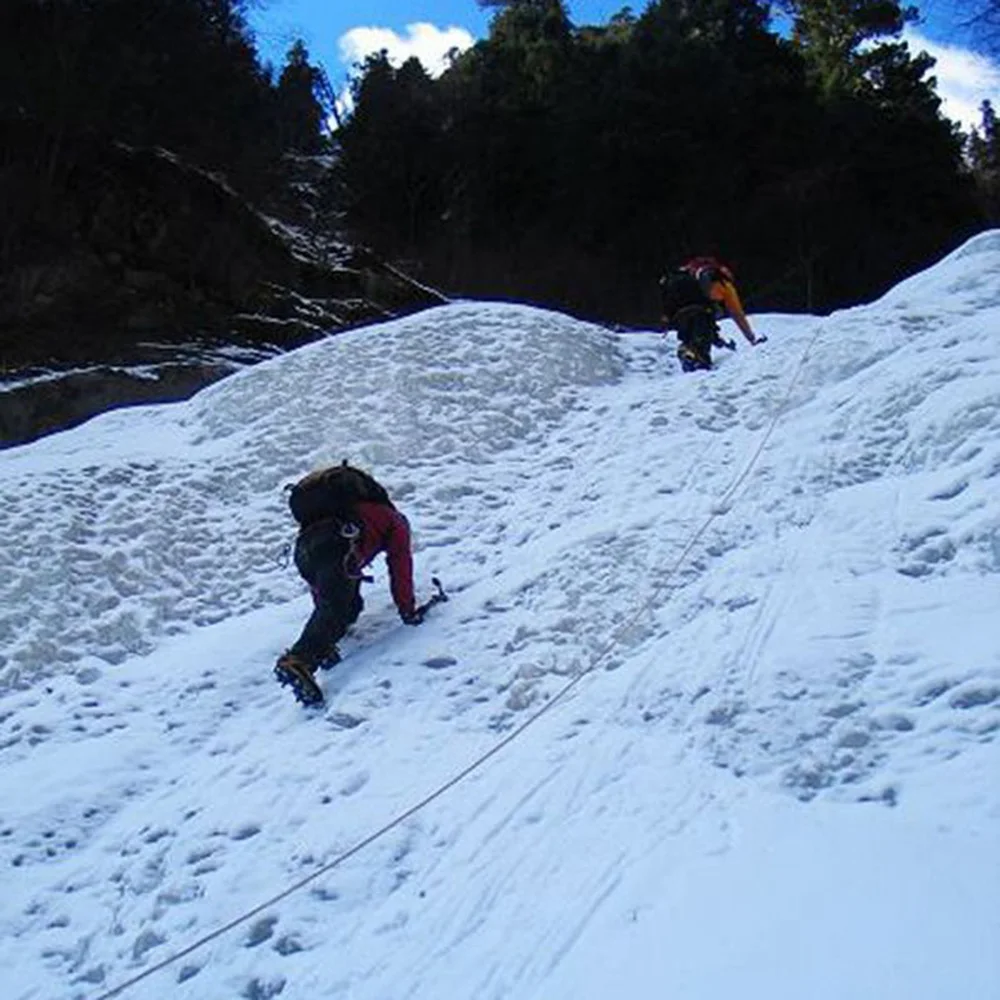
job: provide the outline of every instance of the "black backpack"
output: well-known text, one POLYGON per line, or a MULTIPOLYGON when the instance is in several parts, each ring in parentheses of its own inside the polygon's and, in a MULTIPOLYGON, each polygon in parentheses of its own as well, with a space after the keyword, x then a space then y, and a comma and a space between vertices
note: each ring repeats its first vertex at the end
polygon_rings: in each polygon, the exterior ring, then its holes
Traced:
POLYGON ((680 309, 692 306, 702 306, 711 308, 712 302, 705 293, 697 277, 684 267, 677 267, 666 272, 659 280, 662 314, 670 326, 680 309))
POLYGON ((301 526, 307 527, 324 520, 335 520, 345 523, 357 521, 356 507, 357 502, 368 501, 393 506, 386 490, 370 474, 350 466, 345 459, 341 465, 312 472, 290 487, 288 501, 293 516, 301 526))

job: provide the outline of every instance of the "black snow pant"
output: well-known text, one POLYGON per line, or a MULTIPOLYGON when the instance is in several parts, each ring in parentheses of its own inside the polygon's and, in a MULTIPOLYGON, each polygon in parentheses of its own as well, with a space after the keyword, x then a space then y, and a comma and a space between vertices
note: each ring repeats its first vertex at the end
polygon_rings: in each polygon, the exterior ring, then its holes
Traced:
POLYGON ((683 371, 692 371, 712 368, 711 347, 719 341, 719 329, 711 310, 701 307, 689 307, 676 314, 675 323, 679 344, 676 352, 683 371))
POLYGON ((349 541, 342 536, 340 522, 330 520, 320 522, 303 529, 296 539, 294 554, 296 568, 312 589, 314 608, 299 638, 289 651, 314 667, 333 655, 337 643, 359 616, 364 606, 360 593, 360 578, 348 572, 349 541))

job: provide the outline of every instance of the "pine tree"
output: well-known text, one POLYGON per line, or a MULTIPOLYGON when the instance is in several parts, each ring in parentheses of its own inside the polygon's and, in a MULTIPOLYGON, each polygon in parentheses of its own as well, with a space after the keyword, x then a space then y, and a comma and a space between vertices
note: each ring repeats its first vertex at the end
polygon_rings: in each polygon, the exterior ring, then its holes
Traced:
POLYGON ((323 133, 325 118, 323 107, 317 96, 323 84, 321 71, 310 64, 308 52, 302 40, 297 40, 288 51, 285 65, 281 73, 276 91, 280 130, 283 148, 308 155, 316 154, 324 148, 323 133))
POLYGON ((444 168, 440 150, 443 112, 434 83, 418 59, 410 58, 399 69, 393 67, 385 50, 364 60, 360 77, 352 85, 354 110, 337 134, 340 153, 338 170, 347 194, 349 214, 357 227, 383 252, 401 254, 412 253, 416 245, 430 236, 434 220, 440 216, 444 168))
POLYGON ((905 24, 918 18, 916 7, 902 7, 897 0, 785 0, 784 5, 793 17, 793 38, 803 51, 823 93, 833 95, 852 92, 861 87, 868 60, 861 55, 862 44, 874 39, 899 36, 905 24))
POLYGON ((997 116, 991 102, 987 100, 981 104, 981 126, 977 129, 973 129, 968 142, 968 154, 970 165, 986 220, 992 224, 1000 224, 1000 125, 998 125, 997 116))

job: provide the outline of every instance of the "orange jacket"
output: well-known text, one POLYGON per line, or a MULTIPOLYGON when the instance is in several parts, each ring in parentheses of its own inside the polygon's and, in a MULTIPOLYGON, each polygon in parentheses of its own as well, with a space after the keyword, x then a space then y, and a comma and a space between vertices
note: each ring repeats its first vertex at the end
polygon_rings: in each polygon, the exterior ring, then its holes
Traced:
POLYGON ((708 297, 723 306, 726 312, 735 322, 749 343, 754 344, 757 339, 751 327, 746 315, 736 287, 732 282, 724 278, 720 278, 711 282, 707 290, 708 297))

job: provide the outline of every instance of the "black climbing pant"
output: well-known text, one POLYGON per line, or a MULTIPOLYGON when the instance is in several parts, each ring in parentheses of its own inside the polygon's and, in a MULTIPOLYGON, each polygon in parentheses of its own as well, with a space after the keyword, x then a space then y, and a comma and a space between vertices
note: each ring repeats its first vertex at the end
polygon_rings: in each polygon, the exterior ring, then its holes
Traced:
POLYGON ((678 312, 675 322, 679 344, 677 350, 677 355, 684 372, 712 368, 711 347, 718 341, 719 329, 712 312, 709 308, 689 307, 678 312))
POLYGON ((312 589, 314 608, 299 638, 289 651, 301 657, 313 667, 331 656, 337 643, 359 616, 364 606, 360 593, 360 578, 352 572, 349 559, 350 543, 341 533, 341 522, 331 520, 320 522, 302 530, 296 540, 294 558, 297 569, 312 589))

